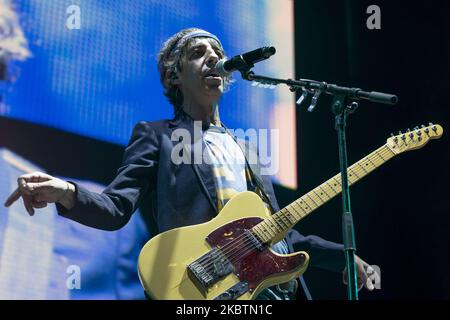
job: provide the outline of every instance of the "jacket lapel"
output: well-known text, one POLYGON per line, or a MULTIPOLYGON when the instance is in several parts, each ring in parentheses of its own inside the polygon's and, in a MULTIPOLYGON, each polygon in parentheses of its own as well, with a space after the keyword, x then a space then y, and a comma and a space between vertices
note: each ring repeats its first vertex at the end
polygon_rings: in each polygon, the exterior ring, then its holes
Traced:
MULTIPOLYGON (((190 153, 191 166, 196 175, 203 190, 211 206, 216 214, 218 211, 216 190, 212 166, 207 164, 204 160, 203 156, 205 148, 205 143, 202 137, 202 130, 201 126, 195 127, 192 119, 188 117, 183 117, 185 118, 169 121, 169 126, 171 127, 172 133, 177 129, 184 129, 188 131, 190 135, 191 141, 185 144, 184 152, 190 153)), ((174 142, 175 144, 179 142, 174 142)))

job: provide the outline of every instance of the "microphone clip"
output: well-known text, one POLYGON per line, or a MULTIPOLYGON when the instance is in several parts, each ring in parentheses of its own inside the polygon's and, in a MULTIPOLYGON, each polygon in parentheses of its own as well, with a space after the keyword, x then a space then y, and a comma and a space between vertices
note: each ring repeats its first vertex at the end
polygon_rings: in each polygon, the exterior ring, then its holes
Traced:
MULTIPOLYGON (((302 90, 302 94, 296 102, 296 103, 299 107, 308 96, 309 94, 313 94, 313 96, 311 100, 311 103, 307 110, 309 111, 307 112, 313 112, 318 102, 318 100, 321 94, 325 91, 327 84, 328 83, 322 82, 319 87, 318 89, 311 89, 303 87, 302 90)), ((291 88, 291 91, 295 91, 297 89, 295 88, 291 88)))

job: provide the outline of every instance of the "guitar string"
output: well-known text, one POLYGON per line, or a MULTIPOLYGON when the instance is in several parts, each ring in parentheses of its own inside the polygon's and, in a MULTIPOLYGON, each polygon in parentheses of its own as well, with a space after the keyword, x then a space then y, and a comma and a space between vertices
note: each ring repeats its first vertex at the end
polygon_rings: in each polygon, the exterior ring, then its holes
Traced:
MULTIPOLYGON (((354 164, 347 169, 353 171, 357 177, 357 180, 352 183, 355 183, 390 159, 392 157, 384 158, 383 155, 388 155, 395 156, 391 150, 385 145, 354 164), (367 158, 372 163, 368 157, 370 156, 374 157, 376 155, 381 158, 381 162, 369 171, 364 170, 362 166, 357 166, 367 158), (359 174, 362 174, 360 178, 359 174), (383 150, 378 151, 379 149, 383 150)), ((226 244, 220 249, 221 253, 224 254, 231 263, 236 262, 244 258, 257 247, 254 245, 252 240, 247 237, 242 241, 238 241, 245 237, 246 233, 244 233, 226 244), (248 244, 252 244, 248 250, 248 244), (235 258, 238 254, 239 258, 235 258), (241 252, 243 248, 245 251, 241 252)), ((212 258, 209 264, 202 267, 210 271, 214 268, 214 262, 221 258, 212 258)), ((265 219, 253 227, 255 227, 264 222, 271 221, 272 219, 276 226, 277 222, 274 218, 275 214, 270 217, 265 219)), ((206 260, 210 260, 210 257, 204 257, 198 261, 202 263, 206 260)), ((321 202, 322 204, 316 206, 313 211, 332 198, 321 202)), ((336 193, 333 197, 342 192, 342 190, 336 193)), ((314 190, 308 192, 305 196, 307 195, 314 190)), ((300 199, 296 199, 295 203, 300 199)), ((375 164, 377 161, 374 158, 375 164)), ((334 176, 330 179, 336 178, 334 176)), ((350 171, 349 175, 351 175, 350 171)))

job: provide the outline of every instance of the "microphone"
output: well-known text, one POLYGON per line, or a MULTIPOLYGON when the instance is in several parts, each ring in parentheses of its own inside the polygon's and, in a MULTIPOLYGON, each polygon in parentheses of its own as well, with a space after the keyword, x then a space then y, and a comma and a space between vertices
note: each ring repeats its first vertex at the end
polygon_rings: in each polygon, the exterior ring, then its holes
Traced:
POLYGON ((231 72, 236 71, 247 70, 253 67, 255 63, 259 62, 266 59, 275 54, 276 50, 275 47, 262 47, 255 50, 245 53, 241 55, 237 55, 230 59, 225 58, 218 61, 215 67, 220 76, 228 76, 231 72))

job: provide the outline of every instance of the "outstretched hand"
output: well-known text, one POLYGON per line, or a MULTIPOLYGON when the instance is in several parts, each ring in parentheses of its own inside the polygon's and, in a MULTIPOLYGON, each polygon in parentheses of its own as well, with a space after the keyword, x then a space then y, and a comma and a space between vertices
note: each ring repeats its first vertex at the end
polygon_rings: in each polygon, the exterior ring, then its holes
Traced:
POLYGON ((53 177, 47 174, 40 172, 33 172, 33 173, 21 175, 18 179, 18 187, 7 199, 4 204, 7 208, 21 197, 28 213, 32 216, 35 208, 42 208, 46 207, 48 203, 60 202, 65 201, 67 204, 67 197, 70 191, 74 192, 74 186, 67 182, 58 178, 53 177))

